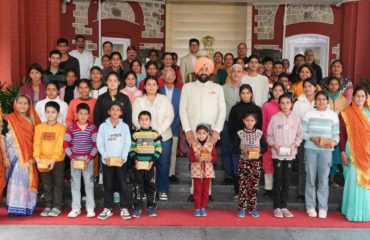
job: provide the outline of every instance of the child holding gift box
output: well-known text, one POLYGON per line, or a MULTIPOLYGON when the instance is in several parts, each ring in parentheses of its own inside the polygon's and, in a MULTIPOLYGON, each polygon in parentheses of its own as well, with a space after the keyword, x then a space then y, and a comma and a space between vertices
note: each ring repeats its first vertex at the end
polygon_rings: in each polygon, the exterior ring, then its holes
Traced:
POLYGON ((132 216, 135 218, 139 218, 141 214, 144 194, 147 196, 148 214, 151 217, 157 216, 156 210, 157 206, 155 201, 156 193, 156 189, 154 164, 159 160, 162 151, 161 144, 161 138, 160 134, 151 128, 151 114, 147 111, 143 111, 139 113, 138 120, 140 125, 140 129, 133 133, 130 153, 130 157, 134 162, 135 167, 134 174, 134 187, 135 191, 134 204, 134 212, 132 216))
POLYGON ((39 124, 35 127, 34 140, 33 144, 34 148, 33 156, 37 163, 39 169, 45 196, 46 208, 42 211, 41 216, 49 216, 56 217, 61 213, 64 182, 64 164, 65 153, 63 147, 63 141, 65 132, 65 128, 62 124, 57 122, 58 115, 60 114, 60 106, 57 102, 51 101, 45 104, 45 113, 47 120, 46 122, 39 124))
POLYGON ((213 163, 217 162, 217 155, 215 147, 209 139, 210 129, 209 125, 205 124, 199 124, 196 129, 196 135, 197 139, 192 145, 189 150, 189 160, 191 163, 191 176, 194 182, 194 190, 193 194, 195 209, 194 216, 207 216, 206 206, 208 202, 210 182, 211 178, 215 178, 215 173, 213 167, 213 163))
POLYGON ((120 215, 124 220, 131 219, 131 216, 128 210, 129 205, 129 201, 127 179, 127 167, 126 163, 131 143, 131 137, 130 130, 127 124, 124 123, 120 117, 123 113, 119 102, 113 102, 109 108, 107 113, 111 116, 100 125, 97 140, 97 147, 102 157, 103 175, 104 201, 104 209, 98 217, 98 219, 105 220, 113 215, 113 202, 114 182, 118 183, 120 198, 120 202, 121 210, 120 215))
POLYGON ((233 151, 235 154, 239 154, 239 163, 238 167, 239 181, 239 189, 238 193, 239 205, 240 210, 237 216, 244 218, 247 210, 254 217, 258 217, 260 216, 256 208, 257 192, 258 191, 261 168, 262 155, 267 149, 267 145, 262 131, 255 128, 257 121, 257 115, 253 113, 245 113, 243 119, 244 129, 238 131, 234 142, 233 151))
POLYGON ((97 135, 97 128, 91 123, 88 120, 90 116, 90 108, 88 104, 84 103, 78 104, 76 109, 77 113, 77 120, 70 125, 68 127, 64 137, 64 145, 65 151, 71 161, 71 176, 72 210, 67 216, 73 218, 81 214, 81 173, 83 177, 86 195, 86 205, 87 217, 95 217, 94 185, 93 178, 94 161, 92 161, 97 153, 96 141, 97 135))

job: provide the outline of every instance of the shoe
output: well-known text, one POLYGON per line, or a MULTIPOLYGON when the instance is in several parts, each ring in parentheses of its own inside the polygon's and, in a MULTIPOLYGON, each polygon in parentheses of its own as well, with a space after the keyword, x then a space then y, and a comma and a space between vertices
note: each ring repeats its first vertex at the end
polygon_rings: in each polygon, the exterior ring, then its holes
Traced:
POLYGON ((300 202, 305 202, 305 196, 304 195, 300 195, 297 197, 297 201, 300 202))
POLYGON ((99 215, 97 218, 101 220, 105 220, 113 215, 113 213, 111 209, 105 208, 104 209, 99 215))
POLYGON ((50 212, 49 211, 48 216, 55 217, 59 216, 61 212, 61 210, 56 208, 52 208, 50 212))
POLYGON ((169 178, 170 183, 173 184, 178 184, 179 183, 179 179, 174 175, 171 175, 169 178))
POLYGON ((330 177, 329 180, 329 186, 333 188, 339 188, 340 186, 340 185, 336 183, 334 177, 330 177))
POLYGON ((168 196, 167 193, 161 192, 159 195, 159 200, 163 201, 167 201, 168 200, 168 196))
POLYGON ((252 217, 260 217, 260 215, 256 209, 253 209, 253 210, 249 212, 252 217))
POLYGON ((317 213, 315 209, 307 209, 307 211, 306 211, 309 217, 313 217, 311 218, 317 217, 317 213))
POLYGON ((148 209, 148 213, 149 217, 156 217, 157 215, 156 208, 152 207, 149 207, 148 209))
POLYGON ((295 217, 294 216, 287 208, 283 208, 282 210, 281 208, 281 211, 284 217, 289 218, 295 217))
POLYGON ((209 195, 208 201, 211 202, 215 201, 214 200, 212 196, 213 195, 209 195))
POLYGON ((202 217, 206 217, 207 216, 207 212, 205 208, 202 208, 200 211, 200 213, 202 217))
POLYGON ((199 209, 195 209, 194 214, 195 217, 200 217, 201 215, 201 210, 199 209))
POLYGON ((147 200, 147 196, 145 192, 142 198, 142 200, 147 200))
POLYGON ((246 214, 246 209, 242 208, 243 209, 240 209, 237 215, 237 217, 242 218, 244 218, 246 214))
POLYGON ((120 214, 120 215, 124 220, 128 220, 132 218, 132 217, 129 212, 127 208, 122 208, 120 214))
POLYGON ((228 178, 226 178, 220 183, 223 185, 232 185, 233 184, 233 180, 228 178))
POLYGON ((93 208, 91 209, 86 209, 87 213, 86 217, 88 218, 92 218, 96 216, 96 214, 93 208))
POLYGON ((239 200, 239 198, 237 194, 233 196, 233 200, 234 202, 238 202, 239 200))
POLYGON ((276 208, 276 210, 275 208, 273 212, 274 216, 274 217, 281 218, 285 217, 284 216, 280 208, 276 208))
POLYGON ((49 213, 51 210, 51 208, 47 207, 45 208, 44 208, 40 215, 40 216, 45 217, 47 217, 49 213))
POLYGON ((327 211, 322 209, 319 209, 318 217, 322 219, 328 218, 327 217, 327 211))
POLYGON ((132 215, 133 218, 139 218, 141 216, 142 210, 140 209, 135 209, 132 215))
POLYGON ((263 193, 263 198, 266 199, 271 199, 272 197, 272 190, 265 190, 264 195, 263 193))
POLYGON ((81 210, 79 209, 73 209, 69 212, 68 217, 70 218, 74 218, 78 217, 81 213, 81 210))
POLYGON ((187 199, 188 202, 194 202, 193 193, 192 195, 191 193, 187 199))
POLYGON ((119 192, 114 192, 113 195, 113 202, 116 203, 120 203, 120 196, 119 192))
POLYGON ((40 195, 40 200, 44 201, 45 199, 45 195, 43 194, 40 195))

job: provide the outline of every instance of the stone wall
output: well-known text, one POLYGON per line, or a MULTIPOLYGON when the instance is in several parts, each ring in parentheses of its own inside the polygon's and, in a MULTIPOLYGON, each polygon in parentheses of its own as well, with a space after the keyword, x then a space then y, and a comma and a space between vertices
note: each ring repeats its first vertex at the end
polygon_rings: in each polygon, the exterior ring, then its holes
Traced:
POLYGON ((162 32, 164 25, 164 10, 161 3, 147 3, 143 2, 145 3, 140 3, 144 16, 144 23, 145 29, 142 33, 142 37, 145 38, 164 38, 164 32, 162 32))
POLYGON ((102 19, 119 19, 135 23, 135 14, 132 8, 127 2, 123 2, 119 0, 105 0, 101 5, 102 11, 101 15, 102 19))
POLYGON ((75 34, 90 35, 94 34, 93 33, 92 28, 88 28, 84 25, 88 25, 88 11, 90 3, 90 1, 82 0, 74 0, 73 3, 75 6, 75 10, 73 10, 73 16, 75 20, 72 24, 75 30, 75 34))
POLYGON ((274 29, 275 19, 276 13, 279 7, 278 5, 258 5, 254 7, 257 11, 257 13, 254 17, 254 21, 257 22, 257 26, 254 28, 254 32, 257 34, 257 38, 258 40, 269 39, 274 39, 274 29))
POLYGON ((333 24, 334 20, 334 17, 332 9, 329 5, 309 4, 305 4, 303 5, 288 5, 287 12, 287 25, 304 22, 319 22, 324 23, 333 24))

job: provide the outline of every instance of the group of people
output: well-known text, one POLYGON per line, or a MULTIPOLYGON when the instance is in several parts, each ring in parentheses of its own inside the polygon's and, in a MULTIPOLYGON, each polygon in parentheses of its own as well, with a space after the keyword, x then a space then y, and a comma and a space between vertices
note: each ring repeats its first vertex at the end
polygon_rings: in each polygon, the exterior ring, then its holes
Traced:
POLYGON ((199 42, 196 38, 189 41, 190 53, 182 58, 178 67, 176 54, 167 52, 162 55, 162 63, 158 68, 158 52, 154 50, 149 53, 149 61, 142 65, 133 46, 127 49, 127 59, 123 61, 120 52, 112 52, 113 44, 107 41, 103 45, 103 55, 95 59, 85 48, 84 36, 76 36, 76 49, 68 53, 68 40, 62 39, 57 40, 57 48, 49 53, 49 68, 45 72, 37 62, 29 67, 27 79, 14 102, 14 112, 6 115, 1 120, 1 162, 6 171, 6 178, 0 180, 0 186, 6 187, 6 203, 9 216, 29 215, 34 214, 40 182, 45 199, 45 206, 40 216, 58 216, 61 212, 66 167, 70 168, 72 204, 68 217, 78 217, 81 213, 81 185, 86 196, 86 217, 95 217, 94 176, 104 183, 104 209, 97 217, 103 220, 113 215, 114 199, 119 198, 120 215, 123 219, 140 218, 146 200, 149 216, 157 216, 157 200, 168 200, 169 181, 176 182, 176 155, 186 152, 191 166, 192 187, 190 199, 194 202, 194 216, 207 216, 207 204, 212 191, 212 180, 215 176, 214 165, 220 158, 226 174, 222 184, 234 184, 235 200, 239 202, 238 218, 248 214, 258 218, 257 197, 260 175, 264 174, 265 196, 273 199, 273 215, 278 218, 293 217, 287 206, 290 177, 294 161, 298 167, 298 199, 305 201, 308 217, 327 218, 329 186, 338 187, 333 177, 342 163, 345 181, 342 206, 342 213, 351 221, 370 221, 370 174, 369 170, 370 116, 368 91, 360 86, 354 88, 350 80, 343 76, 343 64, 339 59, 332 62, 330 76, 322 78, 321 67, 315 63, 312 49, 296 56, 292 73, 288 73, 289 61, 276 61, 268 57, 262 60, 256 55, 246 56, 247 48, 245 43, 238 44, 238 56, 216 52, 213 60, 199 56, 199 42), (220 139, 222 155, 217 157, 216 144, 220 139), (133 183, 132 195, 127 180, 133 183))

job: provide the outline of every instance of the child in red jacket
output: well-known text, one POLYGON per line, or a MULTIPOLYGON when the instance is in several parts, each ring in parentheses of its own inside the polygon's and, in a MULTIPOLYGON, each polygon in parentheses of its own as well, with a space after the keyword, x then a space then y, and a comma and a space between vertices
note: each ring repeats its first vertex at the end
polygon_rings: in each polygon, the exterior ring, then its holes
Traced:
POLYGON ((194 216, 207 216, 206 207, 208 202, 210 182, 210 178, 215 178, 215 173, 213 167, 213 163, 215 163, 217 159, 217 155, 215 147, 212 143, 209 138, 210 131, 210 127, 206 124, 199 124, 196 129, 196 135, 197 139, 190 148, 189 153, 189 161, 191 161, 191 176, 194 182, 194 201, 195 209, 194 216))

